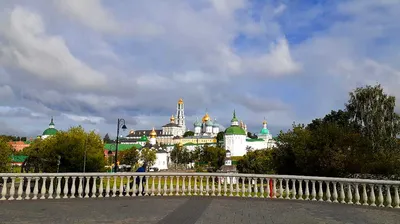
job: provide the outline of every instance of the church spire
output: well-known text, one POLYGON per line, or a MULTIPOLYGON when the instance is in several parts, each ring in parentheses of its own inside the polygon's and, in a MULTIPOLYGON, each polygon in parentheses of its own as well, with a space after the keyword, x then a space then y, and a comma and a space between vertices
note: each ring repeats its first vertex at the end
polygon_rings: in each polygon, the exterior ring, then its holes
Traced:
POLYGON ((55 125, 53 119, 53 115, 51 118, 51 121, 49 125, 49 128, 54 128, 55 125))

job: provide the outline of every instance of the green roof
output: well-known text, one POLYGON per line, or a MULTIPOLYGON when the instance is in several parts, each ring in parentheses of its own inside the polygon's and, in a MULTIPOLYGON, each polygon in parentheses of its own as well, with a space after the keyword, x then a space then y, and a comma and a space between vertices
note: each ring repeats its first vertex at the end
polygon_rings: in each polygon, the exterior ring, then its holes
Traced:
POLYGON ((253 139, 249 138, 245 140, 248 142, 261 142, 265 140, 261 139, 253 139))
MULTIPOLYGON (((139 144, 118 144, 118 151, 125 151, 131 149, 133 147, 137 148, 138 149, 142 148, 143 147, 139 144)), ((111 151, 115 151, 116 145, 114 144, 108 143, 104 145, 104 149, 111 151)))
POLYGON ((225 135, 246 135, 246 133, 241 127, 237 126, 232 126, 228 128, 225 131, 225 135))
POLYGON ((58 132, 57 129, 53 128, 47 128, 43 133, 42 135, 54 135, 58 132))
POLYGON ((22 155, 12 155, 12 162, 19 163, 23 163, 26 159, 27 157, 28 159, 28 156, 22 155))
POLYGON ((138 141, 147 142, 148 140, 147 136, 143 135, 138 141))
POLYGON ((269 134, 269 130, 266 128, 262 128, 260 132, 261 135, 268 135, 269 134))

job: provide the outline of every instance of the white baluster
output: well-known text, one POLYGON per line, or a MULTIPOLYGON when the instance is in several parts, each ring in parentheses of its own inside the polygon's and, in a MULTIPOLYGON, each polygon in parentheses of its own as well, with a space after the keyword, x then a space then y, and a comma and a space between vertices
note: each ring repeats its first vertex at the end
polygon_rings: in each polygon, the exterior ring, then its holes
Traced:
POLYGON ((363 200, 362 198, 363 202, 363 205, 368 205, 368 199, 366 187, 366 184, 362 184, 363 193, 362 194, 363 200))
POLYGON ((245 188, 245 184, 246 178, 244 177, 240 178, 242 179, 242 187, 241 196, 244 197, 245 197, 246 192, 245 188))
POLYGON ((378 204, 379 202, 378 206, 380 207, 384 207, 383 202, 383 198, 382 185, 378 185, 378 204))
MULTIPOLYGON (((54 199, 54 178, 56 177, 50 177, 50 184, 48 194, 49 194, 48 199, 54 199)), ((67 188, 65 186, 64 190, 68 193, 65 189, 67 188)), ((67 182, 65 184, 67 187, 67 182)), ((68 196, 63 197, 65 198, 68 196)))
POLYGON ((168 192, 166 191, 168 191, 167 184, 167 178, 169 177, 165 176, 164 177, 164 181, 163 192, 163 196, 168 196, 168 192))
POLYGON ((273 179, 273 188, 271 189, 273 193, 272 198, 276 198, 277 189, 276 186, 276 179, 273 179))
POLYGON ((208 196, 209 196, 209 190, 210 192, 209 183, 210 176, 206 176, 206 191, 205 195, 208 196))
POLYGON ((266 198, 270 198, 271 191, 270 187, 270 183, 271 179, 267 178, 266 181, 266 198))
POLYGON ((173 178, 175 177, 171 176, 170 177, 170 189, 169 196, 173 196, 173 178))
POLYGON ((110 197, 111 195, 111 193, 110 190, 111 192, 110 187, 110 178, 111 177, 107 176, 106 191, 105 197, 110 197))
POLYGON ((133 187, 132 192, 132 197, 136 197, 137 189, 136 190, 137 184, 137 178, 139 177, 133 176, 133 182, 132 189, 133 187))
POLYGON ((332 194, 333 198, 333 202, 335 203, 338 203, 338 198, 337 187, 337 183, 335 182, 333 182, 333 196, 332 194))
POLYGON ((295 201, 296 197, 296 179, 293 179, 292 182, 292 199, 294 199, 295 201))
POLYGON ((186 195, 186 191, 185 180, 186 179, 184 175, 182 178, 182 196, 185 196, 186 195))
POLYGON ((194 179, 194 194, 195 196, 199 194, 196 193, 198 192, 197 181, 197 176, 195 176, 194 179))
MULTIPOLYGON (((64 183, 63 198, 68 198, 68 191, 69 185, 68 187, 69 177, 64 177, 64 183)), ((52 199, 53 199, 54 187, 54 177, 50 177, 50 181, 49 194, 49 198, 52 199)))
POLYGON ((221 187, 221 183, 222 177, 218 177, 218 196, 222 196, 221 191, 222 193, 221 187))
POLYGON ((113 183, 112 193, 112 197, 116 197, 117 185, 117 176, 114 176, 113 183))
POLYGON ((3 185, 1 194, 2 196, 0 199, 1 200, 6 200, 7 190, 7 183, 8 177, 4 177, 2 178, 3 180, 3 185))
POLYGON ((298 180, 299 184, 298 199, 299 200, 303 200, 303 187, 302 189, 303 180, 298 180))
POLYGON ((305 200, 310 200, 309 195, 310 197, 309 184, 309 180, 305 180, 304 183, 305 181, 305 188, 306 186, 305 193, 305 200))
POLYGON ((157 196, 161 196, 161 182, 162 176, 158 176, 158 183, 157 190, 158 188, 157 192, 157 196))
POLYGON ((258 178, 254 178, 256 179, 253 178, 254 183, 254 197, 257 198, 258 196, 258 178))
POLYGON ((232 198, 233 194, 233 177, 230 177, 230 185, 229 183, 230 187, 230 192, 229 196, 231 196, 232 198))
POLYGON ((103 185, 103 181, 104 177, 102 176, 100 176, 100 180, 99 191, 99 197, 102 198, 103 196, 103 190, 104 192, 103 185))
POLYGON ((347 194, 348 204, 353 204, 353 197, 351 188, 352 186, 349 182, 348 186, 348 190, 347 194))
POLYGON ((386 185, 387 192, 386 193, 386 199, 387 205, 386 207, 392 208, 392 201, 390 187, 391 189, 390 185, 386 185))
POLYGON ((72 177, 71 193, 70 199, 71 198, 76 198, 75 193, 76 195, 76 177, 72 177))
MULTIPOLYGON (((83 178, 85 177, 79 177, 79 181, 78 192, 78 196, 79 198, 83 198, 83 178)), ((114 183, 115 185, 115 182, 114 183)))
POLYGON ((35 184, 33 193, 33 197, 32 200, 36 200, 38 197, 38 191, 39 177, 35 177, 35 184))
MULTIPOLYGON (((93 176, 92 179, 93 179, 92 190, 91 189, 92 193, 90 196, 90 197, 95 198, 97 197, 97 191, 96 193, 97 189, 96 190, 97 186, 97 176, 93 176)), ((129 176, 128 178, 127 195, 129 195, 129 176)))
POLYGON ((139 176, 139 187, 137 195, 138 196, 140 197, 144 195, 142 195, 144 187, 143 184, 143 180, 144 176, 139 176))
POLYGON ((201 176, 200 179, 200 196, 203 196, 203 176, 201 176))
POLYGON ((318 181, 319 189, 318 195, 319 199, 318 201, 323 201, 323 190, 322 186, 323 182, 322 181, 318 181))
POLYGON ((331 199, 330 184, 330 182, 329 181, 325 181, 326 187, 326 192, 327 202, 332 202, 331 199))
POLYGON ((279 194, 279 199, 282 199, 283 197, 283 179, 279 179, 279 192, 280 196, 279 194))
POLYGON ((346 203, 345 198, 345 194, 344 187, 342 182, 338 183, 340 184, 340 200, 341 198, 340 203, 346 203))
MULTIPOLYGON (((31 177, 27 177, 27 186, 25 191, 25 195, 24 199, 32 199, 30 198, 31 190, 31 177)), ((5 189, 7 188, 3 188, 3 190, 5 189)))
MULTIPOLYGON (((84 197, 85 198, 89 198, 90 188, 90 181, 91 177, 84 177, 85 184, 84 197)), ((95 183, 92 184, 95 185, 95 183)))
POLYGON ((58 176, 57 179, 58 181, 56 191, 56 199, 60 199, 61 189, 61 181, 62 177, 60 176, 58 176))
MULTIPOLYGON (((16 179, 15 177, 11 177, 11 181, 10 194, 10 198, 9 196, 8 200, 14 200, 15 198, 14 199, 15 191, 15 179, 16 179)), ((4 183, 3 186, 5 185, 4 183)))
POLYGON ((179 176, 176 177, 177 181, 176 180, 176 185, 175 188, 176 186, 176 190, 175 194, 176 196, 180 196, 180 180, 179 176))
POLYGON ((263 183, 265 179, 266 178, 260 178, 260 196, 261 198, 265 198, 264 193, 264 187, 263 183))
POLYGON ((41 195, 40 199, 46 199, 46 183, 47 177, 43 177, 42 180, 41 195))
POLYGON ((188 179, 188 196, 191 196, 192 194, 192 189, 191 182, 192 176, 189 176, 188 179))
POLYGON ((124 176, 121 176, 120 179, 119 196, 118 194, 119 197, 123 197, 124 187, 124 181, 123 183, 124 179, 124 176))
POLYGON ((374 185, 372 184, 370 184, 370 196, 371 206, 376 206, 375 200, 376 200, 375 198, 374 185))
POLYGON ((143 176, 145 177, 143 178, 147 178, 147 180, 145 186, 145 191, 144 196, 149 196, 150 195, 149 192, 149 179, 150 177, 143 176))
POLYGON ((17 191, 18 196, 16 200, 21 200, 23 199, 22 196, 23 191, 24 177, 19 177, 20 183, 19 182, 18 193, 17 191))
POLYGON ((224 177, 224 196, 227 196, 227 181, 228 181, 226 177, 224 177))
POLYGON ((155 194, 155 178, 157 177, 153 176, 152 177, 152 183, 151 192, 151 196, 154 196, 155 194))
POLYGON ((213 176, 212 179, 212 194, 210 195, 215 196, 216 196, 215 191, 215 176, 213 176))
POLYGON ((285 194, 285 199, 289 199, 290 195, 290 191, 289 184, 290 179, 285 179, 285 192, 286 196, 285 194))
POLYGON ((360 204, 360 199, 359 188, 358 183, 355 183, 355 195, 354 200, 355 198, 355 203, 356 205, 360 205, 361 203, 360 204))
POLYGON ((239 179, 240 181, 239 177, 235 177, 236 179, 236 185, 235 183, 236 187, 236 195, 234 196, 239 197, 240 197, 239 190, 239 181, 240 183, 239 179))
POLYGON ((316 197, 316 192, 315 181, 314 180, 310 181, 312 182, 312 190, 311 195, 312 201, 316 201, 317 200, 316 197))
POLYGON ((394 196, 394 208, 399 208, 400 206, 399 207, 400 202, 398 190, 398 186, 394 186, 395 193, 394 196))

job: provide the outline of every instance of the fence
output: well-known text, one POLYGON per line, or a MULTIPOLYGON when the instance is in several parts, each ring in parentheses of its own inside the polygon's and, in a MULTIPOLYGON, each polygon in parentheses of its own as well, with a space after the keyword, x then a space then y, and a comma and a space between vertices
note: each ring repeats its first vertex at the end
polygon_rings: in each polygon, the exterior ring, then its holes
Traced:
POLYGON ((20 200, 53 199, 108 197, 131 197, 154 196, 215 196, 238 197, 273 198, 295 200, 307 200, 337 203, 399 208, 399 191, 400 181, 319 177, 301 176, 269 175, 239 174, 207 173, 171 173, 156 172, 152 173, 31 173, 27 174, 11 173, 0 173, 0 189, 1 195, 0 200, 20 200))

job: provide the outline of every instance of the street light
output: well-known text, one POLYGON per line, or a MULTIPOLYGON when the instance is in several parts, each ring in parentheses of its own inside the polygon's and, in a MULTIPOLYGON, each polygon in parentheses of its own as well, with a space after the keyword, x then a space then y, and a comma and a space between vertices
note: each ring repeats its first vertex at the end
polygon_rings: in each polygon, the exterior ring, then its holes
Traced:
POLYGON ((125 120, 120 118, 117 121, 117 131, 116 142, 116 146, 114 162, 114 172, 117 172, 118 170, 118 166, 117 162, 118 158, 118 145, 119 137, 119 133, 120 127, 124 132, 127 128, 125 124, 125 120))

